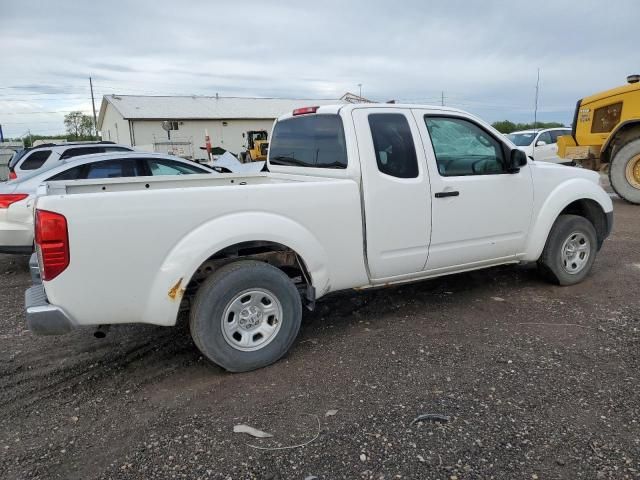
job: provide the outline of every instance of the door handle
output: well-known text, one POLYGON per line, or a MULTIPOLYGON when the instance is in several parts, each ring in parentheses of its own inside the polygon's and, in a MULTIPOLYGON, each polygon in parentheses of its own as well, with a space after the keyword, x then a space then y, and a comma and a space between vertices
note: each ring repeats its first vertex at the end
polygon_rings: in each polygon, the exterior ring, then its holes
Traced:
POLYGON ((435 193, 435 198, 455 197, 460 195, 459 191, 445 191, 443 192, 439 192, 435 193))

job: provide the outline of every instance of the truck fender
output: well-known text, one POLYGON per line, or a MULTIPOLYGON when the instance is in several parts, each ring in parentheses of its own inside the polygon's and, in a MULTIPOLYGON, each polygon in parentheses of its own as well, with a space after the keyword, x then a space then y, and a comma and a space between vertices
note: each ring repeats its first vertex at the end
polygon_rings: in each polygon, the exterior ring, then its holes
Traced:
MULTIPOLYGON (((630 126, 640 126, 640 121, 637 119, 632 119, 622 122, 617 125, 613 131, 609 133, 609 135, 604 143, 601 148, 601 152, 605 152, 611 145, 612 142, 616 137, 622 130, 627 128, 630 126)), ((608 159, 609 161, 612 159, 608 159)))
POLYGON ((327 270, 328 258, 324 248, 310 231, 290 218, 265 212, 245 212, 222 216, 199 226, 181 239, 168 253, 157 274, 150 290, 143 316, 145 322, 170 326, 175 324, 182 297, 190 280, 200 266, 213 255, 226 248, 243 242, 254 241, 264 241, 282 244, 297 253, 306 266, 312 285, 319 291, 324 291, 329 282, 329 274, 327 270))
POLYGON ((537 261, 542 253, 553 224, 564 209, 573 202, 585 199, 592 200, 601 206, 604 212, 612 212, 613 206, 610 196, 602 188, 591 181, 583 178, 575 178, 559 184, 547 197, 533 221, 523 260, 528 261, 537 261))

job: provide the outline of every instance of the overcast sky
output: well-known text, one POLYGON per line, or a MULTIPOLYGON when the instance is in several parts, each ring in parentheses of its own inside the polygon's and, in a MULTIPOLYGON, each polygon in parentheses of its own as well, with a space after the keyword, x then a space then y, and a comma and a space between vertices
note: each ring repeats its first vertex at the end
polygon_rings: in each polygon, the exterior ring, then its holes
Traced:
POLYGON ((380 101, 390 100, 439 104, 443 91, 445 104, 469 110, 490 121, 505 119, 532 122, 537 68, 540 72, 539 120, 570 122, 577 98, 622 84, 629 73, 640 73, 640 60, 634 34, 640 14, 640 0, 529 1, 415 1, 389 0, 308 2, 304 0, 272 2, 246 0, 226 1, 56 1, 2 0, 0 8, 0 120, 6 136, 20 136, 30 129, 32 133, 50 134, 63 133, 63 113, 73 110, 91 111, 88 77, 93 76, 98 109, 103 93, 164 95, 187 94, 297 98, 338 98, 347 91, 357 93, 361 83, 363 96, 380 101))

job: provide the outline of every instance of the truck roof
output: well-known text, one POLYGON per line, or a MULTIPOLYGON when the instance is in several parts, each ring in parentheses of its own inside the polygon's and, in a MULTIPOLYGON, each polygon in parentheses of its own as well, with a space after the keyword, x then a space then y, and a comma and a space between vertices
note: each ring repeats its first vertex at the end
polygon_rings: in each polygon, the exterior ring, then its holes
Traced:
MULTIPOLYGON (((324 114, 336 114, 342 111, 346 112, 366 108, 392 108, 396 109, 400 108, 405 109, 417 109, 415 108, 451 113, 461 113, 466 115, 470 115, 468 113, 462 110, 448 107, 419 104, 387 103, 369 103, 347 104, 321 105, 321 106, 313 105, 312 101, 308 107, 317 107, 317 110, 313 113, 324 114)), ((278 121, 293 117, 294 116, 293 111, 282 115, 278 119, 278 121)))

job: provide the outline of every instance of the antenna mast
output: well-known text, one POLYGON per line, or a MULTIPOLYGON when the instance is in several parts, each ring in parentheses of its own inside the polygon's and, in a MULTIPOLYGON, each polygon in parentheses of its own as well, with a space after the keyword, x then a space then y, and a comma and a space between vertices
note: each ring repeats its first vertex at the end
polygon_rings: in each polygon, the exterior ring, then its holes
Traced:
POLYGON ((534 118, 533 128, 534 132, 536 130, 537 122, 537 112, 538 106, 539 90, 540 72, 540 68, 538 68, 537 71, 537 78, 535 96, 534 118))

